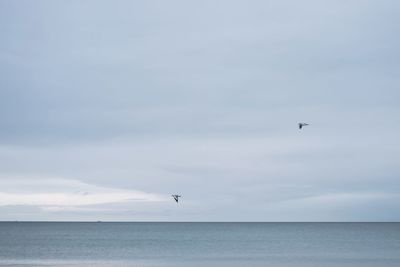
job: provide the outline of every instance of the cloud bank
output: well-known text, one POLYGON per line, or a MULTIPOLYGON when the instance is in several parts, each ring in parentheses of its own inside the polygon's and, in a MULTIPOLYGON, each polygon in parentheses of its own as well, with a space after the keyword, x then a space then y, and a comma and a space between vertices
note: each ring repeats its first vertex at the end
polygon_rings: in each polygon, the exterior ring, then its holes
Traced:
POLYGON ((68 179, 50 178, 45 179, 37 178, 28 180, 19 178, 19 180, 11 182, 3 178, 0 182, 0 187, 8 191, 0 191, 0 206, 35 206, 43 208, 48 211, 67 210, 85 210, 81 206, 86 207, 87 211, 89 206, 104 204, 123 203, 133 201, 148 201, 152 202, 169 200, 164 196, 137 191, 110 188, 91 185, 80 181, 68 179))
POLYGON ((289 1, 179 1, 73 1, 57 2, 41 1, 0 1, 0 18, 0 220, 65 220, 264 221, 330 221, 341 220, 400 221, 398 200, 400 143, 399 75, 400 61, 398 29, 400 5, 398 1, 289 1), (169 196, 176 193, 183 194, 182 201, 178 206, 169 196), (297 128, 299 120, 311 125, 300 132, 297 128))

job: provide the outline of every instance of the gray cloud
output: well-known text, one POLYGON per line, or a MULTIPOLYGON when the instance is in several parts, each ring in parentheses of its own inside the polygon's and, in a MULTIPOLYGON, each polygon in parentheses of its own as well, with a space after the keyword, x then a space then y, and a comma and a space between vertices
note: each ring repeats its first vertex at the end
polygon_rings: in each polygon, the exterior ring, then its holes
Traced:
MULTIPOLYGON (((399 39, 397 32, 399 4, 395 1, 309 1, 204 1, 200 2, 176 1, 118 1, 18 2, 4 1, 0 3, 0 126, 0 181, 9 184, 52 177, 115 190, 123 189, 165 196, 182 191, 184 203, 177 210, 173 203, 96 203, 83 207, 2 206, 2 219, 31 219, 196 220, 364 220, 398 220, 399 208, 395 203, 398 195, 399 119, 399 39), (295 128, 298 121, 310 122, 310 126, 300 132, 295 128)), ((48 184, 27 191, 25 196, 53 192, 48 184)), ((8 192, 6 186, 0 193, 8 192)))

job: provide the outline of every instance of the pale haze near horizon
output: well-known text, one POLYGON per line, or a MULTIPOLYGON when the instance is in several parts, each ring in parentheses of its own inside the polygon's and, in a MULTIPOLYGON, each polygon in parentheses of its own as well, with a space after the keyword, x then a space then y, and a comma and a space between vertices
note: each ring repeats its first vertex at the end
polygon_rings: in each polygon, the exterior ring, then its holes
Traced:
POLYGON ((0 2, 0 220, 220 221, 400 221, 400 167, 399 46, 400 3, 396 1, 78 1, 4 1, 0 2), (170 195, 175 193, 183 195, 177 205, 170 195), (300 131, 296 123, 305 121, 311 124, 300 131))

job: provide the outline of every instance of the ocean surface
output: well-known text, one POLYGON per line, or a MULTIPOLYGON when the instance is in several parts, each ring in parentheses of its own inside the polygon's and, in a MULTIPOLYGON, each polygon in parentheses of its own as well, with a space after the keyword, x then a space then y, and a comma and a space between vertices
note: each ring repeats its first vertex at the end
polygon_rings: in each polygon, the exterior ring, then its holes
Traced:
POLYGON ((0 222, 0 266, 17 267, 38 266, 101 266, 188 266, 283 266, 288 267, 297 266, 400 266, 400 223, 104 223, 6 222, 0 222))

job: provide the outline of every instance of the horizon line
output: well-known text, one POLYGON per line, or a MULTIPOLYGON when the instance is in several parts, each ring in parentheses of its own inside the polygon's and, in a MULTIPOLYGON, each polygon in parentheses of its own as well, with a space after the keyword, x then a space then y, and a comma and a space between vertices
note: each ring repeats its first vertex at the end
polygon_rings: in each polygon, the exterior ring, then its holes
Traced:
POLYGON ((77 220, 66 221, 60 220, 0 220, 0 223, 400 223, 400 221, 114 221, 92 220, 86 220, 88 221, 82 220, 83 221, 77 220))

